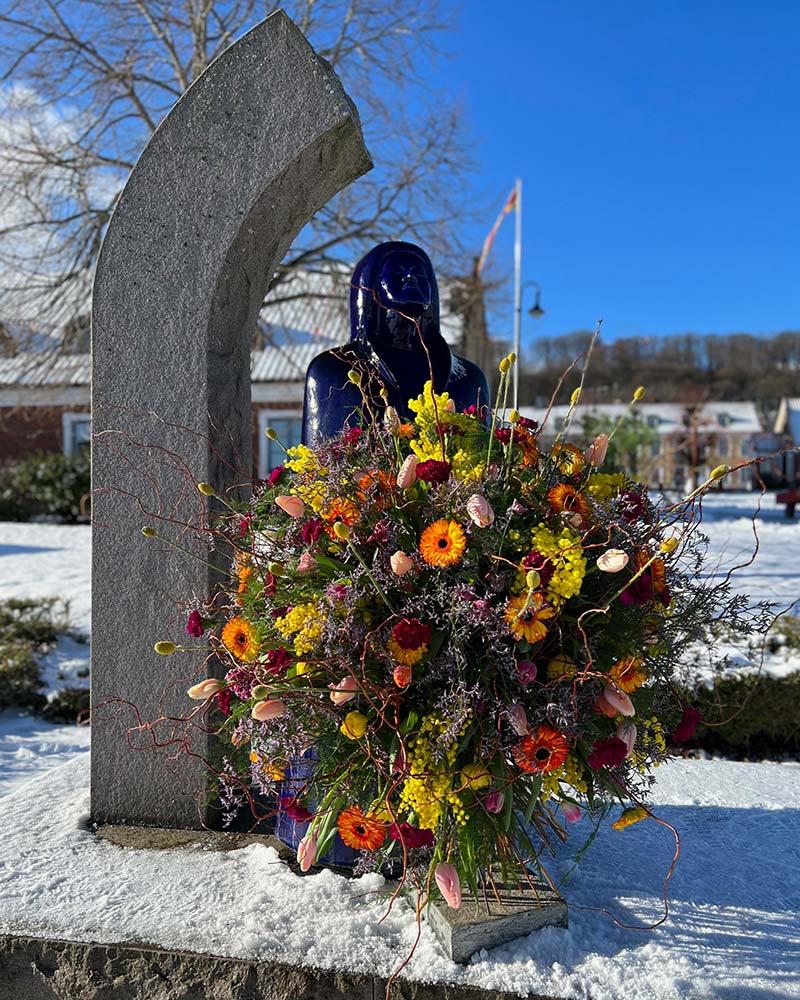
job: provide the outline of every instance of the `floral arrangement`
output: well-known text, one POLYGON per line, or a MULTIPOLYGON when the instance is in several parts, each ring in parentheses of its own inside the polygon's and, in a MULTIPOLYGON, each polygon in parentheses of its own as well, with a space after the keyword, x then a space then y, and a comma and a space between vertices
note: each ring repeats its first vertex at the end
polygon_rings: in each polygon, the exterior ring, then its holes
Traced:
MULTIPOLYGON (((451 908, 461 904, 463 885, 475 896, 496 876, 517 881, 539 868, 547 849, 583 811, 597 817, 616 805, 618 830, 651 815, 645 800, 655 769, 669 758, 670 742, 690 736, 699 716, 676 702, 670 676, 680 649, 719 616, 719 592, 696 578, 700 560, 691 511, 695 500, 727 467, 679 505, 658 505, 623 471, 603 468, 610 436, 601 435, 583 449, 566 440, 570 422, 546 449, 537 425, 508 409, 457 412, 447 393, 436 394, 428 382, 405 423, 391 406, 376 412, 367 396, 355 423, 319 447, 286 448, 286 462, 256 486, 246 509, 222 497, 227 511, 216 526, 234 550, 231 584, 189 615, 187 631, 196 638, 208 633, 208 649, 227 663, 224 679, 207 678, 188 691, 219 730, 224 758, 218 775, 229 812, 260 795, 306 828, 296 852, 304 872, 326 853, 336 836, 359 853, 356 871, 377 870, 390 861, 428 895, 437 886, 451 908), (302 780, 286 784, 287 769, 303 761, 302 780)), ((499 400, 507 397, 512 356, 501 362, 499 400)), ((161 642, 159 652, 194 648, 161 642)), ((353 369, 349 378, 359 386, 364 375, 353 369)))

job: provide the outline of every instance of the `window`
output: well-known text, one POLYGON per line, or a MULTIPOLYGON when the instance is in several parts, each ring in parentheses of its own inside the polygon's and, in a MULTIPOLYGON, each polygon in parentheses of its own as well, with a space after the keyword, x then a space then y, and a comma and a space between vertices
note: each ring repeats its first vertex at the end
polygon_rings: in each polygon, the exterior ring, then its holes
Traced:
POLYGON ((63 451, 65 455, 71 455, 90 448, 91 434, 91 414, 85 413, 62 413, 63 451))
POLYGON ((646 421, 649 428, 655 428, 659 426, 660 422, 660 418, 655 414, 651 414, 647 416, 646 421))
POLYGON ((265 431, 267 427, 272 427, 283 445, 287 448, 293 447, 300 443, 302 432, 302 413, 298 411, 275 411, 259 410, 259 452, 258 473, 260 478, 266 478, 273 468, 284 463, 285 459, 285 454, 282 447, 277 442, 266 437, 265 431))
POLYGON ((720 435, 718 440, 716 449, 718 456, 723 457, 728 456, 730 452, 729 445, 729 441, 727 435, 720 435))
POLYGON ((732 419, 731 415, 727 413, 723 412, 718 415, 718 422, 720 426, 725 427, 731 426, 732 419))
POLYGON ((661 442, 658 438, 650 443, 650 452, 651 456, 655 457, 659 455, 661 450, 661 442))

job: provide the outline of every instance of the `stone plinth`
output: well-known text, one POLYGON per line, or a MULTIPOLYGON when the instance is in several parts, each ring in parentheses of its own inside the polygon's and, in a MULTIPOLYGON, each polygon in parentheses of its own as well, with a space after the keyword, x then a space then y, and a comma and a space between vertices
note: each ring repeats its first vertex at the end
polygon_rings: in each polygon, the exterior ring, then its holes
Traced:
POLYGON ((485 896, 476 906, 474 897, 465 894, 459 910, 450 909, 444 901, 432 900, 423 913, 449 957, 456 962, 465 963, 478 951, 495 947, 548 926, 566 928, 568 924, 567 905, 559 895, 543 883, 535 882, 535 888, 506 887, 497 883, 497 897, 489 887, 485 896))

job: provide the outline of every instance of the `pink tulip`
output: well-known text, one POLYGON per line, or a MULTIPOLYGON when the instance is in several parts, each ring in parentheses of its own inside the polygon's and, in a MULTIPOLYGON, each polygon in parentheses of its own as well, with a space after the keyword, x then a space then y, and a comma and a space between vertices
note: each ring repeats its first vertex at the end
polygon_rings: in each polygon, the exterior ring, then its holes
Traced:
POLYGON ((397 550, 390 558, 390 565, 394 574, 398 576, 402 576, 409 572, 415 566, 413 561, 403 550, 397 550))
POLYGON ((394 682, 399 688, 403 689, 409 686, 412 680, 412 666, 404 664, 398 664, 393 671, 393 678, 394 682))
POLYGON ((633 753, 637 737, 637 730, 635 725, 631 722, 624 722, 617 727, 615 736, 625 744, 627 748, 626 759, 631 757, 633 753))
POLYGON ((635 709, 629 695, 614 686, 609 685, 604 688, 601 697, 607 705, 614 709, 615 714, 619 714, 628 717, 635 716, 635 709))
POLYGON ((533 661, 525 660, 519 660, 516 664, 517 673, 520 681, 523 685, 531 684, 536 679, 537 673, 537 666, 533 661))
POLYGON ((491 506, 485 498, 479 494, 473 494, 468 499, 466 505, 466 509, 469 516, 473 523, 482 528, 486 527, 492 524, 495 519, 495 515, 491 506))
POLYGON ((271 720, 282 716, 287 710, 287 706, 282 700, 276 699, 268 699, 255 704, 251 712, 252 719, 263 722, 271 720))
POLYGON ((347 675, 335 684, 330 684, 331 692, 330 697, 334 704, 339 705, 343 705, 354 699, 359 690, 359 685, 355 677, 351 675, 347 675))
POLYGON ((507 710, 507 716, 510 724, 515 733, 519 736, 523 736, 527 734, 529 730, 529 726, 526 714, 524 709, 521 704, 516 703, 507 710))
POLYGON ((629 557, 623 550, 617 549, 608 549, 597 558, 597 568, 603 572, 613 574, 621 571, 629 563, 629 557))
POLYGON ((403 462, 397 476, 397 485, 400 489, 407 490, 416 480, 416 467, 419 461, 417 455, 411 454, 403 462))
POLYGON ((392 406, 387 406, 384 415, 384 427, 391 433, 395 433, 398 431, 401 422, 396 408, 392 406))
POLYGON ((295 519, 303 516, 305 509, 305 504, 299 497, 282 495, 276 498, 275 502, 286 514, 295 519))
POLYGON ((505 796, 503 792, 498 790, 499 791, 494 791, 484 798, 483 805, 487 812, 494 814, 499 813, 503 808, 505 800, 505 796))
POLYGON ((602 465, 606 457, 609 444, 609 436, 606 434, 599 434, 586 450, 585 457, 588 464, 598 467, 602 465))
POLYGON ((189 688, 187 692, 188 697, 194 700, 203 701, 223 690, 226 686, 225 682, 212 678, 208 678, 189 688))
POLYGON ((449 907, 453 909, 459 909, 462 900, 459 876, 455 867, 447 863, 439 863, 434 870, 434 875, 437 885, 449 907))
POLYGON ((444 405, 444 411, 450 413, 455 413, 455 401, 452 399, 448 399, 444 405))
POLYGON ((298 562, 297 569, 298 573, 306 573, 311 571, 317 567, 317 561, 311 553, 307 552, 303 552, 298 562))
POLYGON ((305 835, 298 844, 297 851, 297 860, 303 873, 309 871, 316 859, 317 849, 317 838, 316 831, 305 835))
POLYGON ((560 808, 568 822, 574 823, 581 819, 582 813, 581 808, 576 805, 568 803, 560 803, 560 808))

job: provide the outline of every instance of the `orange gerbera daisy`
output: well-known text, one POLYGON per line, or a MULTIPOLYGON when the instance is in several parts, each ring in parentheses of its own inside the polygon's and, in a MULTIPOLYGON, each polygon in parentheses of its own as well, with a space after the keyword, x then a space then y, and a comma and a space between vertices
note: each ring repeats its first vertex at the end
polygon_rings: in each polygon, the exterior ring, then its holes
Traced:
POLYGON ((587 518, 590 513, 590 507, 588 501, 574 486, 563 483, 559 483, 548 491, 547 498, 551 506, 558 512, 577 513, 583 518, 587 518))
POLYGON ((562 766, 567 757, 569 748, 566 737, 562 733, 547 725, 540 725, 535 732, 529 733, 513 750, 514 760, 521 769, 531 773, 546 774, 562 766))
POLYGON ((360 512, 356 504, 348 498, 336 497, 323 511, 321 515, 323 520, 329 522, 325 527, 326 532, 331 538, 335 537, 333 523, 340 521, 349 527, 360 519, 360 512))
POLYGON ((368 490, 377 485, 378 489, 372 505, 377 509, 384 509, 393 505, 392 493, 396 484, 396 477, 382 470, 376 472, 365 473, 358 481, 359 493, 359 499, 362 503, 366 502, 368 490))
POLYGON ((364 814, 356 805, 342 811, 338 816, 337 823, 341 838, 346 845, 355 849, 373 851, 378 850, 384 842, 387 827, 380 821, 375 813, 364 814))
POLYGON ((627 693, 632 693, 641 687, 647 679, 647 672, 643 664, 643 659, 632 656, 628 656, 615 663, 609 671, 609 675, 620 689, 627 693))
POLYGON ((226 623, 222 631, 222 641, 225 647, 239 659, 249 661, 254 660, 259 651, 259 642, 253 626, 245 619, 241 617, 235 617, 226 623))
POLYGON ((543 622, 555 616, 555 611, 547 602, 542 593, 535 591, 529 595, 525 594, 510 598, 506 608, 505 617, 514 635, 519 639, 524 639, 531 643, 536 642, 543 638, 547 631, 547 627, 543 622))
POLYGON ((560 442, 554 445, 551 454, 560 471, 566 475, 571 476, 579 474, 583 470, 585 463, 585 458, 583 452, 574 445, 562 442, 560 442))
POLYGON ((463 529, 459 523, 452 520, 440 519, 428 526, 421 535, 419 548, 424 560, 430 565, 442 568, 452 565, 459 561, 466 548, 466 536, 463 529))
POLYGON ((398 438, 411 439, 416 435, 416 429, 413 423, 404 422, 406 423, 401 423, 396 432, 398 438))

